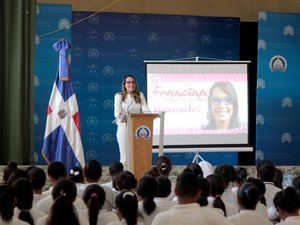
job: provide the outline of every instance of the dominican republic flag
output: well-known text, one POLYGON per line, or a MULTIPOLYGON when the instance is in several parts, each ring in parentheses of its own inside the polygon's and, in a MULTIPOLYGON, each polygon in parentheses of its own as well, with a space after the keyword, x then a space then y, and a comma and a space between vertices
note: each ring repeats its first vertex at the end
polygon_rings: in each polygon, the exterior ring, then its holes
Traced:
POLYGON ((66 166, 67 172, 73 167, 78 166, 82 168, 85 166, 84 154, 80 134, 80 124, 79 111, 76 97, 70 77, 67 50, 71 48, 71 44, 65 40, 61 40, 53 45, 54 49, 59 52, 59 66, 58 70, 51 94, 47 112, 47 118, 44 139, 42 153, 47 162, 50 163, 56 161, 61 161, 66 166))

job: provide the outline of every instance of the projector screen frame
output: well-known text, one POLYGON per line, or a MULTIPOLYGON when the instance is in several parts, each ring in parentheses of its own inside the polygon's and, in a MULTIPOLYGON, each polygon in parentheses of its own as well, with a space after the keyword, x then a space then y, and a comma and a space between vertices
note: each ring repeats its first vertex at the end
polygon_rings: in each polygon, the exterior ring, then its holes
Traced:
MULTIPOLYGON (((250 109, 250 95, 249 72, 249 64, 252 62, 248 60, 238 60, 230 61, 226 60, 218 61, 174 61, 144 60, 145 69, 145 73, 146 81, 147 82, 147 64, 247 64, 247 93, 248 109, 247 107, 248 113, 248 121, 247 128, 248 132, 247 139, 247 144, 200 144, 178 145, 163 145, 164 152, 170 153, 189 152, 200 152, 198 151, 205 152, 246 152, 253 151, 253 148, 250 141, 251 141, 250 135, 253 135, 250 131, 250 124, 251 120, 250 109)), ((153 145, 153 153, 158 152, 159 145, 153 145)), ((146 96, 148 101, 147 87, 147 83, 146 84, 146 96)))

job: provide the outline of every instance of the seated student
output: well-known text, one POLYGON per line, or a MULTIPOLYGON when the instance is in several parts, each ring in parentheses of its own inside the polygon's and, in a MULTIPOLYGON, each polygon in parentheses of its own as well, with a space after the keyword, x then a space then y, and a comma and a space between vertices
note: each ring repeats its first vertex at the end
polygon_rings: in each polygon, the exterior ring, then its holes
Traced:
POLYGON ((237 174, 235 181, 233 182, 233 186, 231 190, 232 190, 233 194, 236 195, 239 187, 241 184, 247 180, 247 175, 248 177, 247 170, 243 167, 237 167, 236 169, 235 167, 236 172, 236 176, 237 174))
MULTIPOLYGON (((84 168, 84 171, 85 183, 80 186, 80 191, 79 196, 83 197, 82 196, 84 191, 86 187, 92 184, 96 184, 100 185, 99 182, 101 178, 102 172, 102 167, 100 163, 96 160, 90 160, 86 165, 84 168)), ((112 189, 101 185, 104 190, 106 194, 106 200, 104 205, 103 208, 109 210, 107 211, 112 211, 113 206, 114 208, 115 196, 116 195, 115 193, 112 189)))
POLYGON ((178 176, 175 189, 175 192, 178 199, 178 205, 173 207, 169 210, 157 214, 153 221, 152 225, 208 225, 224 225, 231 224, 222 215, 215 210, 211 208, 207 210, 206 207, 201 207, 196 201, 199 199, 201 191, 198 177, 195 174, 186 172, 188 173, 183 173, 178 176))
POLYGON ((0 187, 0 224, 7 225, 27 225, 29 224, 19 219, 18 216, 14 215, 14 209, 15 199, 14 192, 11 186, 10 186, 6 184, 1 184, 0 187))
POLYGON ((17 169, 18 169, 17 165, 18 164, 12 161, 9 161, 3 170, 3 175, 2 180, 5 182, 7 182, 9 177, 11 173, 17 169))
POLYGON ((36 224, 39 218, 40 218, 46 215, 46 214, 41 211, 34 206, 33 205, 33 191, 30 183, 28 179, 24 178, 18 178, 12 185, 13 188, 15 193, 16 199, 16 206, 14 211, 15 215, 18 215, 19 219, 20 219, 32 225, 36 224))
POLYGON ((266 191, 265 184, 260 180, 256 178, 250 177, 247 180, 247 182, 249 182, 255 185, 258 189, 260 193, 260 198, 256 206, 255 210, 261 214, 263 216, 267 218, 268 218, 268 214, 266 206, 266 201, 264 195, 266 191))
POLYGON ((267 160, 264 160, 258 164, 256 168, 257 170, 257 177, 262 181, 265 183, 266 190, 265 194, 267 210, 268 210, 268 217, 270 220, 274 220, 278 218, 276 214, 276 210, 274 206, 273 201, 274 197, 277 192, 281 191, 281 189, 275 186, 273 182, 273 178, 275 173, 275 167, 272 162, 271 162, 267 160))
MULTIPOLYGON (((50 163, 47 170, 49 182, 52 184, 52 187, 48 190, 52 192, 51 193, 50 195, 44 192, 43 191, 43 196, 45 193, 45 197, 40 200, 35 204, 36 208, 37 208, 47 214, 48 214, 51 206, 54 200, 52 190, 53 188, 60 179, 65 179, 67 175, 66 169, 63 163, 58 161, 56 162, 50 163)), ((81 210, 85 208, 85 205, 80 197, 76 197, 74 204, 77 210, 81 210)))
POLYGON ((279 169, 275 167, 275 169, 273 179, 274 186, 279 187, 277 188, 283 189, 282 182, 283 184, 283 172, 279 169))
POLYGON ((83 170, 79 167, 75 167, 71 168, 69 172, 68 177, 70 180, 74 181, 75 185, 76 183, 77 193, 81 192, 80 191, 80 188, 83 183, 84 183, 83 170))
POLYGON ((87 207, 87 208, 82 211, 83 216, 85 216, 89 221, 89 225, 100 225, 107 224, 111 222, 118 221, 119 219, 117 215, 113 212, 107 212, 107 210, 102 208, 104 204, 105 200, 105 192, 102 187, 97 184, 88 185, 83 194, 83 200, 87 207))
POLYGON ((38 220, 37 225, 55 225, 59 224, 66 225, 89 225, 87 219, 82 216, 78 216, 78 213, 76 209, 73 204, 77 196, 77 191, 75 183, 71 180, 63 178, 60 178, 56 183, 52 191, 53 203, 49 211, 49 214, 43 217, 38 220))
POLYGON ((117 190, 115 189, 116 185, 116 184, 112 183, 117 180, 113 178, 117 177, 124 169, 123 164, 121 162, 117 161, 114 161, 110 164, 109 169, 109 176, 111 177, 111 181, 103 184, 101 185, 104 186, 111 188, 111 189, 116 192, 117 190))
POLYGON ((296 191, 293 187, 287 187, 286 189, 277 193, 274 198, 274 204, 277 210, 277 212, 279 216, 282 220, 283 221, 277 224, 279 225, 300 225, 299 207, 300 205, 300 198, 296 191))
POLYGON ((150 176, 154 178, 158 178, 160 175, 160 174, 156 166, 152 166, 151 169, 145 172, 144 176, 150 176))
POLYGON ((139 182, 137 188, 137 192, 139 201, 138 206, 138 211, 141 216, 143 220, 145 225, 150 225, 152 222, 154 218, 161 210, 157 207, 155 201, 154 203, 154 198, 157 194, 157 182, 155 178, 148 176, 144 176, 139 182))
POLYGON ((25 170, 21 169, 17 169, 13 171, 10 175, 7 181, 7 184, 12 185, 17 179, 22 178, 29 179, 29 175, 28 174, 25 170))
POLYGON ((136 191, 137 181, 134 175, 130 171, 124 170, 126 171, 123 171, 117 176, 116 181, 116 190, 119 191, 125 190, 129 190, 136 191))
POLYGON ((234 215, 238 213, 238 210, 236 206, 223 200, 221 197, 224 192, 225 188, 225 184, 222 176, 217 174, 212 174, 206 177, 207 181, 208 180, 210 188, 210 195, 208 198, 208 204, 210 207, 217 208, 221 209, 224 213, 225 216, 229 216, 234 215))
POLYGON ((260 193, 258 189, 254 184, 247 182, 245 182, 239 187, 237 195, 237 200, 241 210, 240 213, 232 216, 227 217, 233 224, 238 225, 269 225, 273 225, 272 224, 267 218, 263 216, 255 210, 255 208, 258 202, 260 197, 260 193))
POLYGON ((137 224, 141 225, 144 223, 138 222, 138 201, 136 196, 135 193, 129 190, 121 190, 116 197, 115 201, 116 209, 116 213, 121 221, 113 222, 112 222, 107 225, 137 225, 137 224))
POLYGON ((157 178, 157 194, 155 198, 154 199, 155 204, 161 209, 161 211, 169 210, 169 209, 178 204, 175 202, 170 200, 168 197, 170 195, 171 191, 171 182, 168 177, 166 177, 162 176, 162 177, 157 178))
POLYGON ((29 179, 31 185, 33 190, 33 204, 35 205, 38 201, 44 197, 46 197, 42 194, 43 190, 43 189, 46 183, 46 175, 43 169, 40 168, 35 166, 36 167, 32 168, 28 171, 29 179))
POLYGON ((236 196, 233 192, 232 189, 234 185, 234 181, 236 181, 237 177, 237 173, 233 166, 232 165, 224 164, 220 164, 222 165, 218 165, 215 170, 215 174, 221 175, 223 178, 225 185, 225 189, 222 195, 222 197, 224 200, 224 201, 229 203, 232 204, 237 207, 237 201, 236 196))

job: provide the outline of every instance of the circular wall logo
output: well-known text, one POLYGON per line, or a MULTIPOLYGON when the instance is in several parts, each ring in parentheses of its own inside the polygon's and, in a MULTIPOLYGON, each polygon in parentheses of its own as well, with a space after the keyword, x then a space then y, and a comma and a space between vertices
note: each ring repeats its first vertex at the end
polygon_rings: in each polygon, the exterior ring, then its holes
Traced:
POLYGON ((287 61, 283 56, 279 55, 277 55, 273 56, 270 60, 269 65, 271 72, 274 72, 278 70, 282 72, 285 72, 287 68, 287 61))
POLYGON ((70 21, 68 19, 64 18, 59 20, 58 28, 61 29, 70 29, 71 25, 70 27, 70 21))
POLYGON ((142 125, 138 127, 135 132, 135 136, 137 140, 144 139, 149 140, 151 137, 151 133, 150 128, 144 125, 142 125))

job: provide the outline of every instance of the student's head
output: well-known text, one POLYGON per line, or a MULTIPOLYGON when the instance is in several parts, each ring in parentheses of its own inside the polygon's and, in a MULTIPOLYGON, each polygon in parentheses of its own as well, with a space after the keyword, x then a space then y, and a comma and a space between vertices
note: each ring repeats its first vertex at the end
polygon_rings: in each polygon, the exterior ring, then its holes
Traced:
POLYGON ((299 210, 300 202, 299 196, 296 192, 295 188, 291 187, 287 187, 286 189, 276 193, 276 194, 273 201, 277 211, 281 219, 285 219, 287 217, 291 214, 298 214, 299 210))
POLYGON ((67 174, 65 166, 62 162, 58 161, 57 161, 50 163, 47 170, 48 177, 51 184, 54 185, 57 180, 61 178, 66 178, 67 176, 67 174))
POLYGON ((150 176, 154 178, 156 178, 160 176, 160 174, 156 166, 152 166, 150 170, 146 171, 144 176, 150 176))
POLYGON ((281 189, 283 189, 282 183, 283 181, 283 173, 280 169, 276 168, 275 169, 273 178, 273 182, 275 186, 281 189))
POLYGON ((98 182, 100 180, 102 173, 102 167, 100 163, 96 160, 90 160, 86 166, 84 168, 84 176, 87 182, 89 183, 98 182))
POLYGON ((266 188, 264 183, 259 179, 251 177, 250 176, 247 180, 247 182, 249 182, 255 185, 258 189, 260 193, 260 202, 266 206, 266 200, 264 196, 265 192, 266 192, 266 188))
POLYGON ((132 191, 128 190, 123 190, 119 192, 119 193, 116 197, 115 201, 116 205, 116 212, 121 219, 125 219, 127 223, 127 225, 135 225, 137 224, 138 208, 138 201, 136 196, 132 191))
POLYGON ((160 176, 162 177, 157 178, 157 186, 158 188, 157 193, 157 197, 164 198, 168 197, 170 195, 171 191, 171 182, 169 178, 165 176, 160 176))
POLYGON ((258 164, 256 170, 257 168, 257 177, 263 181, 264 182, 273 182, 273 179, 275 171, 275 167, 272 162, 267 160, 263 160, 258 164))
POLYGON ((72 204, 75 200, 77 195, 77 189, 75 184, 72 180, 64 178, 62 178, 57 181, 52 190, 52 196, 53 200, 54 200, 62 195, 63 196, 72 204))
POLYGON ((244 209, 254 210, 260 198, 260 193, 257 187, 253 184, 249 182, 244 182, 239 188, 237 194, 238 204, 244 209))
POLYGON ((28 179, 24 178, 18 178, 12 185, 15 193, 16 199, 16 205, 19 210, 20 210, 19 219, 20 219, 32 225, 34 224, 33 218, 29 211, 32 207, 33 199, 33 190, 30 183, 28 179))
POLYGON ((18 167, 17 168, 17 163, 13 162, 14 161, 9 161, 3 171, 3 181, 7 182, 9 177, 13 171, 15 171, 18 167))
POLYGON ((154 198, 157 194, 157 182, 155 178, 148 176, 144 176, 139 182, 137 186, 137 193, 139 197, 143 202, 143 208, 148 215, 149 215, 155 210, 156 206, 155 201, 154 203, 154 198))
POLYGON ((83 172, 82 168, 78 167, 74 167, 72 168, 71 168, 68 175, 69 179, 70 179, 76 183, 83 183, 84 181, 83 172))
POLYGON ((229 184, 234 182, 235 181, 237 177, 237 173, 233 166, 231 165, 225 164, 221 164, 223 165, 218 165, 215 170, 215 173, 222 176, 224 180, 225 184, 226 189, 227 188, 229 184))
POLYGON ((191 173, 181 173, 177 178, 175 190, 175 193, 178 198, 179 205, 180 204, 196 202, 200 195, 200 184, 199 179, 195 174, 191 173))
POLYGON ((172 163, 169 157, 165 156, 159 156, 156 161, 156 168, 157 168, 160 175, 165 176, 169 176, 170 173, 172 169, 172 163))
POLYGON ((2 220, 8 224, 12 219, 14 212, 14 201, 15 199, 14 192, 11 186, 10 186, 6 184, 1 184, 0 187, 0 215, 2 220))
POLYGON ((114 161, 110 164, 109 169, 109 174, 111 177, 116 176, 121 173, 124 169, 123 164, 121 162, 117 161, 114 161))
POLYGON ((293 187, 294 187, 299 195, 300 197, 300 176, 298 176, 294 178, 292 182, 293 187))
POLYGON ((137 181, 134 175, 129 171, 125 170, 126 171, 121 172, 118 176, 116 180, 116 184, 117 190, 119 190, 120 191, 125 189, 128 190, 136 189, 137 183, 137 181))
POLYGON ((29 175, 28 174, 25 170, 21 169, 17 169, 13 171, 10 175, 7 181, 8 184, 12 185, 17 179, 22 178, 29 179, 29 175))
POLYGON ((35 167, 30 170, 29 170, 28 174, 29 176, 29 180, 31 184, 33 190, 36 191, 42 191, 46 183, 46 175, 44 170, 38 167, 35 167))
POLYGON ((191 170, 191 172, 195 174, 195 175, 199 177, 203 177, 203 173, 202 169, 199 164, 195 163, 189 163, 187 166, 187 168, 191 170))
POLYGON ((209 122, 208 129, 230 129, 239 127, 238 110, 238 101, 236 92, 232 83, 228 82, 216 82, 211 88, 209 92, 208 103, 208 112, 207 117, 209 122))
POLYGON ((84 202, 88 209, 88 212, 90 225, 96 225, 98 220, 98 215, 100 210, 103 206, 105 202, 105 192, 102 187, 96 184, 92 184, 88 186, 87 186, 85 190, 84 189, 83 197, 82 197, 84 202))
POLYGON ((238 167, 234 170, 236 170, 236 175, 237 175, 236 179, 236 183, 238 183, 238 185, 239 185, 246 181, 247 179, 248 173, 247 175, 247 170, 243 167, 238 167))

